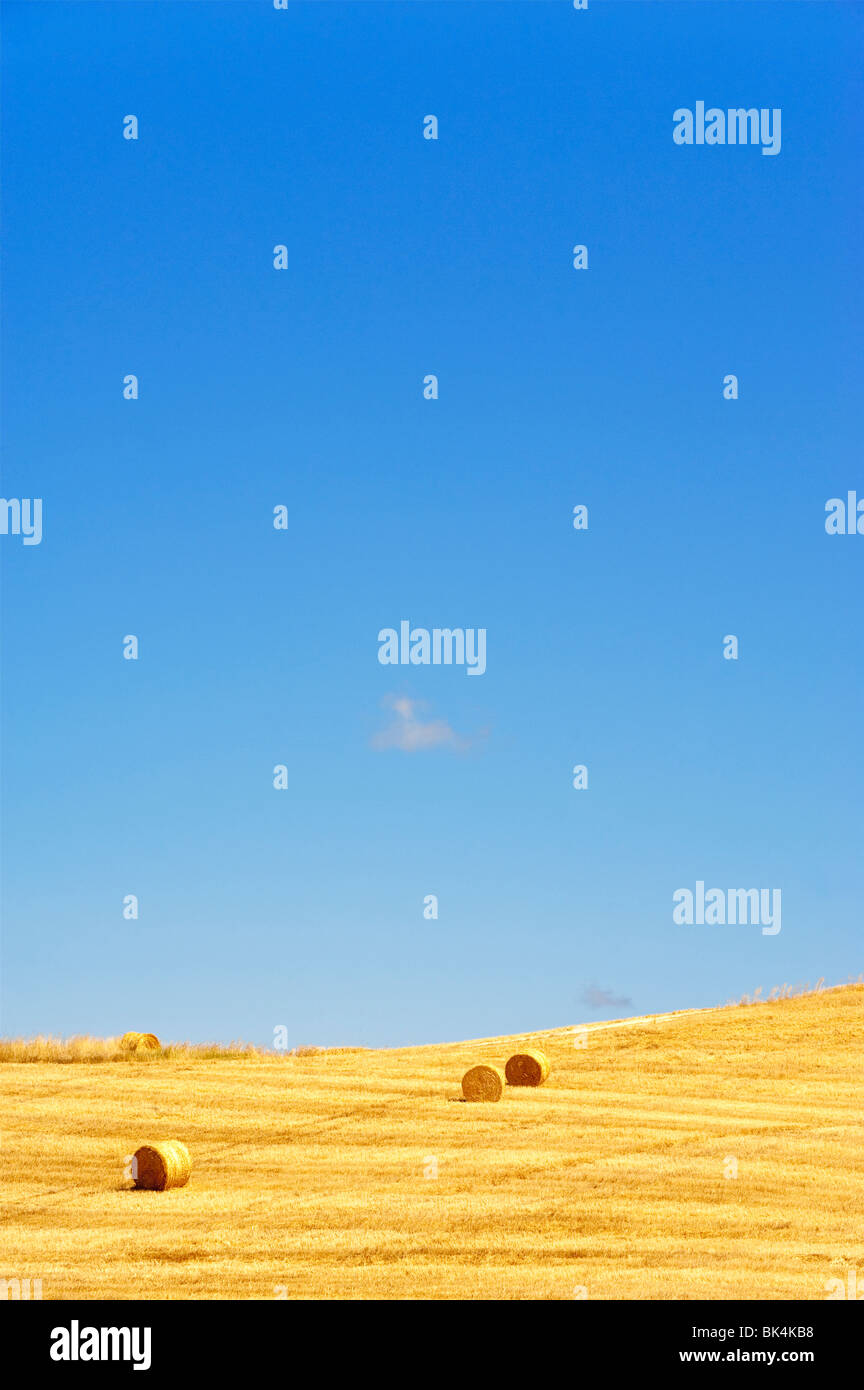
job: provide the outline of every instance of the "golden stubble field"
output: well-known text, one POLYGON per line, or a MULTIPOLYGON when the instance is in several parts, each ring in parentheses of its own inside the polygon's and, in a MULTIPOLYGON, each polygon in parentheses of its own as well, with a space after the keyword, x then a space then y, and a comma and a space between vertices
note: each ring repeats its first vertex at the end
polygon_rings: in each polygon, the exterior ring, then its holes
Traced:
POLYGON ((187 1055, 95 1063, 5 1062, 1 1065, 3 1186, 0 1278, 42 1278, 43 1298, 264 1299, 280 1298, 495 1299, 825 1299, 827 1280, 857 1269, 864 1287, 864 986, 854 985, 780 1002, 663 1016, 618 1027, 588 1026, 587 1036, 566 1028, 529 1035, 551 1056, 552 1074, 541 1090, 509 1089, 498 1105, 460 1102, 461 1073, 475 1060, 504 1061, 526 1038, 387 1050, 228 1058, 187 1055), (194 1168, 188 1187, 161 1193, 133 1191, 124 1175, 125 1160, 142 1141, 173 1137, 189 1144, 194 1168))

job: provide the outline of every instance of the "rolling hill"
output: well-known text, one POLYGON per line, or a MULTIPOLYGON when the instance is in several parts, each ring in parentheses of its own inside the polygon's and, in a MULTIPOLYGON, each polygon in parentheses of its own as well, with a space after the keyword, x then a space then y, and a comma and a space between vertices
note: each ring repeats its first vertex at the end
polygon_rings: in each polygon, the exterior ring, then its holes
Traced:
POLYGON ((42 1298, 711 1299, 825 1299, 828 1281, 856 1269, 864 1286, 864 1113, 864 989, 860 983, 773 1003, 677 1013, 530 1034, 551 1058, 551 1076, 540 1090, 509 1088, 498 1105, 461 1102, 461 1073, 476 1060, 504 1062, 529 1036, 376 1051, 359 1049, 223 1056, 183 1048, 175 1055, 84 1064, 4 1061, 0 1066, 4 1169, 0 1277, 42 1279, 42 1298), (190 1185, 162 1193, 130 1191, 126 1158, 146 1139, 184 1139, 194 1160, 190 1185))

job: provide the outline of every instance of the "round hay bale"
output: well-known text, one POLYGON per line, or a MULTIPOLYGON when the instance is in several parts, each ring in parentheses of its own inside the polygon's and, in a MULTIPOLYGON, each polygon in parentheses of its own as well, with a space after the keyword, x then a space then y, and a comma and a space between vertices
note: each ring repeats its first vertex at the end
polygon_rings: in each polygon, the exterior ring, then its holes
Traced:
POLYGON ((462 1078, 462 1090, 464 1098, 469 1101, 499 1101, 503 1095, 505 1083, 504 1073, 496 1066, 485 1064, 479 1064, 469 1069, 462 1078))
POLYGON ((151 1033, 139 1033, 135 1051, 155 1051, 160 1049, 161 1045, 157 1036, 151 1033))
POLYGON ((133 1163, 134 1182, 135 1188, 162 1191, 168 1188, 184 1186, 188 1182, 191 1171, 191 1160, 187 1147, 176 1139, 140 1146, 135 1153, 133 1163))
POLYGON ((138 1032, 127 1032, 122 1037, 120 1041, 120 1045, 123 1050, 130 1051, 135 1050, 142 1035, 138 1032))
POLYGON ((549 1060, 545 1053, 537 1049, 529 1049, 524 1052, 515 1054, 507 1061, 505 1071, 506 1079, 509 1084, 515 1086, 529 1086, 536 1087, 542 1085, 548 1077, 550 1068, 549 1060))

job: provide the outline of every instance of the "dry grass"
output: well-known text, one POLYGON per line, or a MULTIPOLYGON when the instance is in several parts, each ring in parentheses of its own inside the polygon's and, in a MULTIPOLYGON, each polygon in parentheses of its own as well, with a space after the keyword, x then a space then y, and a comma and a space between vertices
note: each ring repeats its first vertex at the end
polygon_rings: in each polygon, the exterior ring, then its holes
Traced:
POLYGON ((772 1003, 636 1020, 617 1028, 560 1029, 521 1038, 380 1051, 285 1055, 171 1049, 153 1061, 112 1057, 98 1067, 7 1062, 0 1069, 6 1170, 0 1277, 42 1278, 44 1298, 571 1298, 582 1288, 589 1298, 823 1299, 826 1280, 864 1266, 863 988, 851 986, 772 1003), (550 1078, 541 1088, 508 1088, 499 1105, 458 1104, 463 1071, 479 1060, 499 1065, 522 1044, 541 1047, 551 1060, 550 1078), (153 1135, 175 1135, 189 1146, 194 1171, 188 1186, 160 1193, 132 1192, 128 1156, 153 1135))
MULTIPOLYGON (((123 1062, 134 1065, 159 1063, 165 1061, 247 1058, 281 1060, 288 1054, 267 1051, 239 1041, 225 1045, 178 1043, 141 1047, 137 1043, 130 1045, 128 1038, 143 1036, 126 1034, 121 1037, 104 1039, 88 1036, 75 1036, 68 1039, 40 1036, 30 1039, 0 1039, 0 1062, 102 1063, 123 1062)), ((326 1049, 311 1048, 306 1051, 316 1054, 326 1049)))
MULTIPOLYGON (((745 994, 738 999, 731 999, 727 1001, 727 1007, 775 1002, 785 999, 802 997, 810 994, 822 992, 825 987, 823 976, 811 987, 809 982, 793 984, 785 983, 781 986, 774 986, 767 996, 763 996, 761 986, 754 990, 752 995, 745 994)), ((864 984, 864 975, 860 974, 856 977, 849 977, 846 984, 864 984)), ((827 988, 845 988, 844 984, 827 988)))

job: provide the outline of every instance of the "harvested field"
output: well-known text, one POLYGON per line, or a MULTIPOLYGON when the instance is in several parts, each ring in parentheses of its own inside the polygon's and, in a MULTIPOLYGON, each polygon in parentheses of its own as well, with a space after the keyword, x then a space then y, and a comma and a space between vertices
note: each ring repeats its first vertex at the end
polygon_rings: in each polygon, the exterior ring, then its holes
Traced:
POLYGON ((864 1123, 864 987, 853 985, 779 1002, 659 1016, 516 1037, 391 1050, 317 1051, 292 1056, 166 1048, 150 1060, 103 1060, 97 1065, 5 1061, 0 1066, 5 1122, 0 1277, 42 1278, 44 1298, 471 1298, 624 1299, 825 1298, 825 1280, 864 1268, 864 1123), (460 1104, 462 1075, 478 1061, 501 1067, 513 1052, 542 1047, 552 1067, 542 1087, 508 1087, 498 1104, 460 1104), (193 1163, 189 1184, 162 1192, 133 1192, 127 1165, 137 1146, 164 1135, 186 1143, 193 1163))

